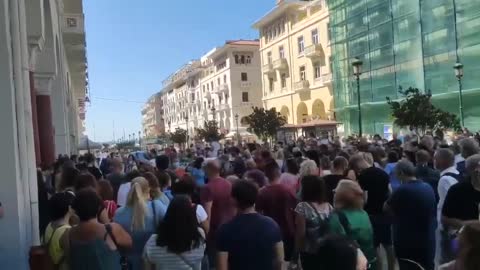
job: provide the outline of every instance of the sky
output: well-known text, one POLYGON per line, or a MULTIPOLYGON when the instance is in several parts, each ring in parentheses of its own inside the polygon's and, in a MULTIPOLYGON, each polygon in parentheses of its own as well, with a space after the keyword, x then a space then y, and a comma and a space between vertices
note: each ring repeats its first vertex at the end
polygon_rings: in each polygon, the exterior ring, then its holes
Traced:
POLYGON ((91 102, 87 107, 86 125, 89 138, 99 142, 112 141, 114 134, 116 139, 133 133, 137 135, 141 128, 141 109, 148 98, 162 89, 162 81, 178 68, 190 60, 198 58, 215 47, 223 45, 226 40, 245 39, 258 39, 258 31, 250 26, 275 6, 275 0, 196 0, 176 1, 154 0, 85 0, 84 4, 87 44, 88 70, 91 102))

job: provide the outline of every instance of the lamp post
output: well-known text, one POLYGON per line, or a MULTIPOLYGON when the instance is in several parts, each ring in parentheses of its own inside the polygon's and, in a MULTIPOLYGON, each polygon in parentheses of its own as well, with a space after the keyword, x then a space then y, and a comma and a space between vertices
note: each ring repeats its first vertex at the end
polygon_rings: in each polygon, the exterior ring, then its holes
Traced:
POLYGON ((140 149, 141 149, 141 131, 138 131, 138 141, 140 149))
POLYGON ((188 113, 185 117, 186 125, 186 144, 188 147, 189 143, 189 118, 188 113))
POLYGON ((362 137, 362 124, 361 107, 360 88, 360 76, 362 72, 362 67, 363 63, 359 58, 355 58, 353 62, 352 63, 353 69, 353 73, 356 79, 357 89, 357 97, 358 115, 359 135, 359 137, 362 137))
POLYGON ((171 132, 171 122, 169 119, 168 123, 169 129, 170 134, 171 132))
POLYGON ((213 120, 216 121, 216 113, 215 115, 216 110, 215 106, 211 106, 213 107, 211 108, 213 120))
POLYGON ((460 115, 461 125, 463 129, 464 127, 464 121, 463 102, 462 86, 463 70, 463 64, 462 64, 458 62, 453 66, 454 70, 456 78, 457 78, 459 90, 459 105, 460 115))
POLYGON ((236 131, 237 135, 238 145, 240 145, 240 140, 241 138, 239 132, 239 126, 238 121, 239 117, 238 113, 233 117, 235 117, 236 125, 236 131))

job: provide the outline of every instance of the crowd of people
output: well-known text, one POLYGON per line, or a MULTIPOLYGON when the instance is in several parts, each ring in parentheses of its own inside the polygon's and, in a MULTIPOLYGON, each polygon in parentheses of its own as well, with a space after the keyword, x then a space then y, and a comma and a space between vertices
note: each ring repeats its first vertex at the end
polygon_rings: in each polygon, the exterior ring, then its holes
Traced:
POLYGON ((279 143, 272 147, 256 144, 226 145, 213 154, 211 149, 201 150, 194 147, 179 151, 172 147, 150 153, 152 160, 136 160, 133 155, 123 157, 114 153, 100 160, 90 153, 80 157, 60 157, 54 167, 39 174, 40 223, 43 242, 54 265, 59 269, 84 270, 203 269, 234 270, 305 269, 380 270, 411 269, 480 270, 480 151, 477 139, 466 136, 457 138, 449 145, 439 138, 428 135, 421 137, 414 135, 387 141, 376 135, 371 139, 333 140, 319 139, 312 136, 286 145, 279 143))

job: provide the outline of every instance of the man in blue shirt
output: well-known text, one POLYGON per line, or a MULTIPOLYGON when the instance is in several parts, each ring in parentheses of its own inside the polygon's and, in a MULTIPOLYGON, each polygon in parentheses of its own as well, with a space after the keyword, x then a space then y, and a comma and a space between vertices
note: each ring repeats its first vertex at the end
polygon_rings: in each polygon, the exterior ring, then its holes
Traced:
POLYGON ((394 249, 399 260, 400 270, 403 270, 402 264, 407 260, 413 261, 419 264, 427 270, 434 270, 435 246, 436 214, 436 201, 435 194, 431 186, 415 178, 416 170, 412 163, 405 161, 398 162, 394 172, 396 176, 402 183, 393 193, 385 206, 386 210, 392 213, 394 217, 394 249))
POLYGON ((258 193, 257 187, 252 182, 244 180, 239 180, 233 185, 231 193, 237 209, 238 214, 234 219, 220 227, 217 236, 218 261, 217 268, 219 270, 280 270, 282 267, 284 256, 282 237, 280 229, 273 219, 259 214, 255 210, 255 203, 258 193))

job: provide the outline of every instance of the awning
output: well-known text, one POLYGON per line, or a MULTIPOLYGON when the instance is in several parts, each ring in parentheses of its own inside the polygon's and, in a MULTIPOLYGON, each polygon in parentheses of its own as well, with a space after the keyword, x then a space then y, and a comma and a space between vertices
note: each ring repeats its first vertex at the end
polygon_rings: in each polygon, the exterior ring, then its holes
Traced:
MULTIPOLYGON (((255 136, 255 135, 249 132, 245 131, 241 131, 239 132, 241 137, 251 137, 255 136)), ((225 138, 233 138, 237 136, 237 132, 235 131, 231 131, 233 132, 229 132, 226 136, 225 134, 225 138)))
POLYGON ((289 129, 308 128, 312 127, 329 128, 336 128, 337 125, 342 123, 334 121, 329 120, 317 119, 318 120, 314 120, 307 122, 295 125, 293 124, 287 124, 281 127, 283 129, 289 129))
POLYGON ((103 147, 103 145, 99 143, 94 142, 90 140, 89 140, 87 136, 83 136, 80 140, 80 142, 78 145, 78 150, 87 150, 102 149, 103 147))

